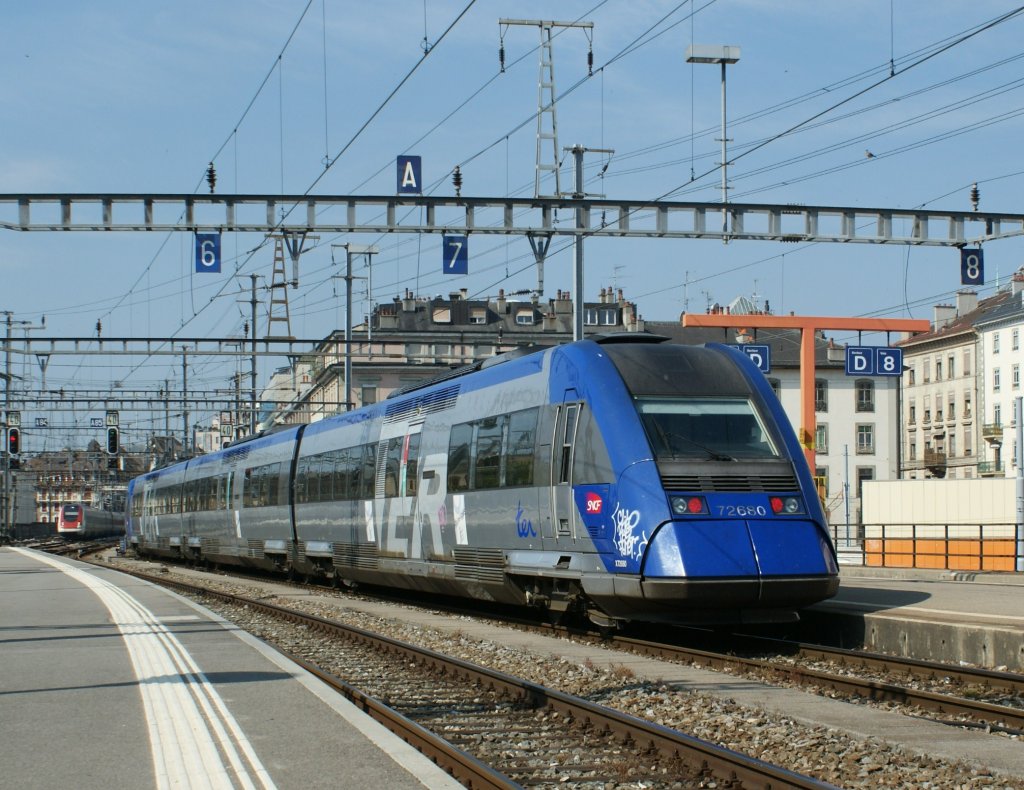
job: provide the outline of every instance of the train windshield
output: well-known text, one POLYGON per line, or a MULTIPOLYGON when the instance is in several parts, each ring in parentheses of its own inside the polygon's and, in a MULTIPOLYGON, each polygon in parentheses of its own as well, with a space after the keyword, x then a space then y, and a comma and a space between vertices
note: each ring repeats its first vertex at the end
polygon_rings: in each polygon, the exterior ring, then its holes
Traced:
POLYGON ((636 401, 638 412, 656 455, 660 458, 733 461, 740 459, 766 459, 778 457, 778 451, 750 401, 744 398, 643 398, 636 401))

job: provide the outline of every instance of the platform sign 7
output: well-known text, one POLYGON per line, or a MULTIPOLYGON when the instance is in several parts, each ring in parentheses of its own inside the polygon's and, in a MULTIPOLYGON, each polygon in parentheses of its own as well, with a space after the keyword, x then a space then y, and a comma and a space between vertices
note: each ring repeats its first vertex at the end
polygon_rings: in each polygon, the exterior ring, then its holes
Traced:
POLYGON ((984 284, 984 267, 983 252, 981 248, 963 248, 960 250, 961 256, 961 282, 965 285, 980 285, 984 284))
POLYGON ((444 235, 442 244, 443 274, 468 274, 468 237, 463 235, 455 236, 444 235))

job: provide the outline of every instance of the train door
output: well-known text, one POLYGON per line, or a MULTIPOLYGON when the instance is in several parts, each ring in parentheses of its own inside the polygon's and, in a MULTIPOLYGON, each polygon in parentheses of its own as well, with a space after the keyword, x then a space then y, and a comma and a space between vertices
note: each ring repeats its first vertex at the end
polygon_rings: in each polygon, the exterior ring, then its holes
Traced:
POLYGON ((577 533, 577 519, 572 490, 572 478, 573 458, 576 434, 582 404, 571 400, 577 396, 575 390, 566 390, 565 401, 557 409, 552 443, 550 472, 551 476, 551 510, 550 533, 545 534, 546 541, 557 541, 574 540, 577 533))

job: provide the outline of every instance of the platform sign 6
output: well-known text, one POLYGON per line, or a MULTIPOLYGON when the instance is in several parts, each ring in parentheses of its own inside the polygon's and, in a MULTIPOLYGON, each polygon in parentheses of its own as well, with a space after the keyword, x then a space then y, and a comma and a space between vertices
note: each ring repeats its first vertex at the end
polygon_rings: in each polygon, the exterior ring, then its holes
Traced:
POLYGON ((206 273, 219 273, 221 269, 221 233, 196 233, 195 238, 195 271, 206 273))
POLYGON ((420 156, 397 156, 397 194, 422 194, 421 182, 422 168, 420 156))
POLYGON ((463 235, 455 236, 444 235, 442 244, 443 274, 468 274, 468 237, 463 235))
POLYGON ((739 346, 743 353, 746 354, 762 373, 767 374, 771 372, 770 361, 770 346, 761 344, 748 344, 746 343, 739 346))
POLYGON ((965 285, 980 285, 984 284, 984 269, 983 252, 981 248, 963 248, 960 250, 961 256, 961 282, 965 285))

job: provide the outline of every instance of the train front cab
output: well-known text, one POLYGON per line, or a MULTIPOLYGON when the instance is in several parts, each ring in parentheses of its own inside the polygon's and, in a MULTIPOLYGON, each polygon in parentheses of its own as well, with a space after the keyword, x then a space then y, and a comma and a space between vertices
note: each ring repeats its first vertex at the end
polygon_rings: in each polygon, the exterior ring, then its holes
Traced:
MULTIPOLYGON (((677 622, 761 622, 793 620, 798 609, 834 595, 838 588, 838 569, 823 515, 794 432, 762 375, 743 355, 722 346, 700 347, 648 344, 603 346, 629 391, 631 405, 597 402, 595 412, 616 415, 602 426, 619 477, 610 492, 611 523, 604 521, 613 548, 605 553, 609 575, 596 574, 585 579, 586 595, 613 618, 677 622), (629 412, 636 414, 651 448, 636 450, 636 427, 629 412)), ((575 494, 582 514, 594 487, 579 486, 575 494)), ((618 395, 607 388, 594 398, 613 401, 618 395)), ((602 521, 582 515, 591 529, 602 521)))

